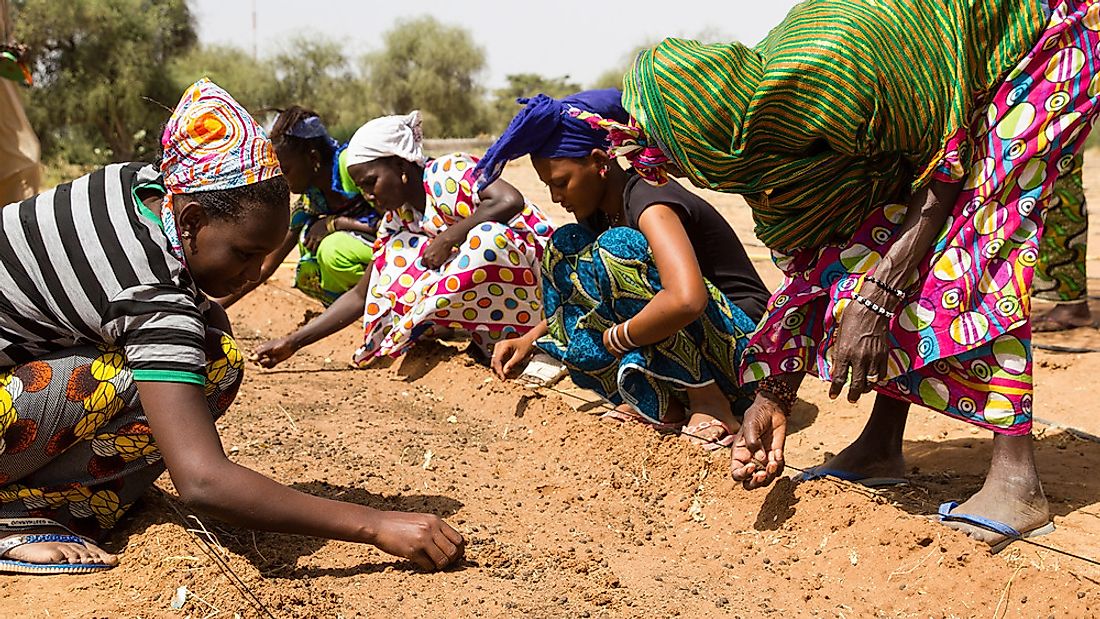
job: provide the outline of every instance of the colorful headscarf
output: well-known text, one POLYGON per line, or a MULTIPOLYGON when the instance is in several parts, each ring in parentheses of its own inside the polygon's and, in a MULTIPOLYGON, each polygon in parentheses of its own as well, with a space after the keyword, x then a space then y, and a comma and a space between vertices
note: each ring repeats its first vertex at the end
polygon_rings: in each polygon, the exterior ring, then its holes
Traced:
POLYGON ((676 167, 665 154, 661 147, 652 143, 647 137, 635 119, 631 117, 625 124, 604 118, 597 114, 585 111, 571 106, 565 113, 569 116, 585 122, 606 132, 609 142, 608 153, 614 157, 625 157, 643 180, 658 186, 666 184, 670 174, 679 172, 676 167))
POLYGON ((772 249, 787 252, 849 238, 872 209, 922 186, 943 157, 946 140, 967 127, 983 108, 982 97, 993 89, 1031 47, 1046 23, 1046 0, 814 0, 800 3, 762 42, 751 48, 736 43, 713 45, 672 38, 641 52, 624 78, 623 106, 696 186, 743 195, 752 207, 759 239, 772 249))
POLYGON ((358 129, 349 142, 344 155, 346 167, 391 156, 395 156, 422 166, 426 160, 422 147, 421 115, 419 111, 414 111, 406 115, 396 115, 377 118, 370 121, 358 129))
POLYGON ((169 195, 230 189, 260 182, 281 175, 274 147, 263 130, 240 104, 226 92, 208 79, 204 77, 186 90, 166 126, 161 139, 163 154, 160 166, 169 195))
POLYGON ((314 140, 319 138, 324 139, 333 155, 331 189, 346 198, 350 199, 361 194, 346 171, 346 165, 342 165, 342 159, 346 160, 345 154, 348 145, 342 145, 330 135, 319 116, 313 115, 302 119, 286 130, 283 135, 303 140, 314 140))
POLYGON ((544 158, 580 158, 588 156, 595 149, 607 150, 610 146, 607 128, 570 114, 568 110, 575 109, 612 123, 625 123, 629 117, 621 104, 621 91, 614 89, 581 91, 559 100, 540 93, 534 97, 516 99, 517 103, 526 106, 519 111, 499 138, 487 151, 476 167, 476 174, 481 177, 480 185, 485 186, 498 179, 508 161, 527 155, 544 158))

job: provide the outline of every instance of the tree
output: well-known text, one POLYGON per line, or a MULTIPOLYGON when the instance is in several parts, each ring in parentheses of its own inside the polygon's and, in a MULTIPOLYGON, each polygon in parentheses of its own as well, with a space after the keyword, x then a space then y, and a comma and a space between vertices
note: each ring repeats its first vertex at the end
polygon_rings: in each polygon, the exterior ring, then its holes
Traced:
POLYGON ((362 63, 371 97, 380 103, 384 113, 393 114, 419 109, 425 114, 425 132, 433 137, 470 137, 484 132, 487 128, 485 104, 478 80, 486 65, 485 52, 465 29, 445 25, 432 17, 426 16, 408 20, 400 20, 397 25, 383 35, 383 49, 365 56, 362 63))
POLYGON ((251 55, 241 48, 222 45, 209 45, 195 48, 172 61, 168 68, 170 80, 179 94, 188 86, 204 76, 209 78, 232 94, 236 100, 252 113, 257 114, 263 109, 279 104, 281 95, 281 87, 270 61, 265 59, 254 60, 251 55))
POLYGON ((47 153, 57 153, 71 140, 87 140, 108 146, 107 159, 126 160, 155 147, 158 136, 154 128, 161 126, 168 114, 162 107, 145 99, 172 107, 181 94, 166 69, 171 59, 190 50, 197 43, 193 20, 185 0, 15 0, 16 37, 27 45, 36 86, 28 93, 28 114, 37 128, 47 153))
POLYGON ((365 81, 354 69, 349 59, 345 56, 339 43, 316 36, 301 36, 287 42, 283 51, 275 56, 271 64, 278 79, 278 107, 285 107, 295 104, 314 110, 320 115, 330 133, 338 139, 347 139, 361 125, 372 118, 383 114, 383 108, 376 97, 370 96, 371 90, 365 81))
POLYGON ((560 98, 580 91, 581 87, 577 83, 570 81, 568 75, 560 77, 548 78, 532 73, 506 75, 507 85, 495 91, 495 97, 492 108, 493 116, 490 120, 490 129, 496 133, 501 132, 519 110, 516 99, 523 97, 531 97, 541 93, 556 98, 560 98))

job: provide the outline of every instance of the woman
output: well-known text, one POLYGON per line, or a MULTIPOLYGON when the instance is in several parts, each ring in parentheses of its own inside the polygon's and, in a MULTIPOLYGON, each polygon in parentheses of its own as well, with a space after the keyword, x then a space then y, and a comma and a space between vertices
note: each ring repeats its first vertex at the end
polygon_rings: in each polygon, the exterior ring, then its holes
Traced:
POLYGON ((340 159, 345 151, 329 134, 316 113, 296 105, 278 114, 270 135, 284 176, 292 193, 301 196, 291 215, 289 228, 280 247, 266 257, 258 280, 250 283, 236 293, 218 301, 225 309, 271 277, 297 244, 299 255, 294 287, 327 306, 358 282, 372 261, 378 214, 361 196, 340 165, 340 159))
POLYGON ((837 398, 848 380, 851 402, 873 389, 880 395, 863 434, 821 470, 854 479, 903 476, 902 431, 912 402, 994 431, 993 464, 982 489, 962 505, 942 505, 943 519, 998 548, 1019 537, 1050 531, 1049 511, 1034 464, 1031 439, 1032 391, 1028 294, 1045 210, 1055 179, 1068 171, 1096 113, 1095 93, 1098 0, 1071 0, 1052 9, 1041 0, 889 0, 885 2, 810 0, 801 4, 755 48, 669 39, 641 53, 624 80, 624 105, 644 131, 647 149, 632 152, 643 171, 658 183, 667 164, 699 185, 744 195, 753 209, 758 237, 776 252, 776 263, 787 275, 742 359, 743 381, 762 380, 733 452, 733 477, 752 489, 771 482, 782 471, 786 416, 804 372, 832 381, 830 395, 837 398))
POLYGON ((739 426, 734 414, 741 415, 749 402, 738 383, 735 351, 740 354, 763 311, 769 295, 734 231, 711 205, 674 182, 655 188, 625 170, 607 153, 609 138, 606 125, 628 121, 619 90, 586 91, 558 101, 543 94, 530 99, 477 166, 485 182, 493 182, 508 161, 528 154, 541 180, 548 186, 553 200, 575 216, 580 225, 567 225, 553 234, 542 268, 546 319, 526 335, 496 345, 492 366, 501 378, 508 376, 538 346, 566 364, 574 381, 620 406, 616 417, 631 417, 667 428, 684 426, 684 435, 712 450, 731 442, 739 426))
POLYGON ((258 125, 227 93, 205 79, 188 88, 164 130, 161 170, 145 164, 116 164, 0 211, 0 275, 6 295, 0 305, 0 396, 0 529, 0 572, 75 573, 108 569, 119 561, 85 536, 101 538, 167 467, 182 501, 233 525, 374 544, 381 550, 408 558, 427 569, 441 568, 462 556, 463 537, 436 516, 388 512, 310 496, 277 483, 226 459, 214 422, 234 400, 244 366, 225 313, 203 295, 226 296, 257 278, 262 260, 279 245, 288 224, 289 194, 271 145, 258 125))
POLYGON ((319 317, 295 333, 260 346, 255 353, 260 364, 271 368, 304 346, 321 339, 364 317, 364 342, 353 358, 361 366, 377 357, 402 355, 417 339, 451 328, 470 332, 474 345, 471 350, 487 360, 492 344, 509 335, 527 333, 537 322, 542 308, 537 266, 551 228, 548 220, 513 187, 502 179, 478 189, 472 176, 478 159, 459 153, 432 160, 423 155, 420 113, 415 111, 407 115, 382 117, 371 121, 356 131, 346 151, 347 172, 363 194, 383 212, 371 273, 319 317))
POLYGON ((1059 178, 1054 187, 1050 205, 1046 214, 1032 294, 1037 298, 1055 304, 1049 310, 1033 319, 1032 326, 1034 332, 1060 331, 1093 325, 1093 321, 1088 303, 1087 268, 1088 209, 1083 186, 1083 155, 1078 153, 1069 172, 1059 178))

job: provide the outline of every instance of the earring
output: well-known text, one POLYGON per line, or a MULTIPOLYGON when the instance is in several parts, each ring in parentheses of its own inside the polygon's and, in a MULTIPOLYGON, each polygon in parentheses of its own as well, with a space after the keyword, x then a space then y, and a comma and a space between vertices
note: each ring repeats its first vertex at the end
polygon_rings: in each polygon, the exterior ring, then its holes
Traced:
POLYGON ((402 172, 401 179, 402 184, 404 184, 408 182, 407 179, 407 174, 402 172))
POLYGON ((319 164, 315 164, 314 167, 314 173, 319 172, 320 167, 319 164))
POLYGON ((599 169, 599 174, 602 178, 606 178, 608 171, 608 166, 604 166, 599 169))
POLYGON ((181 237, 187 239, 191 238, 191 232, 186 230, 181 233, 181 237))

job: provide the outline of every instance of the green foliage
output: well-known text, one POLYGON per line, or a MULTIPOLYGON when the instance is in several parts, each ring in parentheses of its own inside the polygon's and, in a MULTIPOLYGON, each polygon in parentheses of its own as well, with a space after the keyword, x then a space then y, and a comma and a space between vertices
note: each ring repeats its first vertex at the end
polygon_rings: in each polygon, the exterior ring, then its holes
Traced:
MULTIPOLYGON (((466 29, 446 25, 429 16, 400 21, 382 37, 378 51, 357 59, 346 56, 341 45, 320 35, 302 36, 286 41, 278 52, 258 59, 234 45, 198 45, 194 22, 187 0, 12 0, 16 39, 27 45, 36 85, 24 93, 27 113, 40 138, 45 160, 84 166, 129 159, 151 159, 157 151, 161 127, 185 88, 199 78, 207 76, 225 88, 259 119, 269 110, 296 104, 318 111, 335 138, 345 140, 364 122, 380 115, 421 109, 425 117, 425 132, 428 137, 473 137, 501 131, 519 108, 513 100, 542 92, 558 98, 582 89, 567 76, 550 78, 530 73, 508 75, 506 86, 488 94, 483 85, 487 54, 466 29)), ((624 69, 615 68, 598 86, 619 86, 624 69)))
POLYGON ((485 53, 474 41, 468 31, 460 27, 446 26, 429 15, 400 22, 383 35, 383 49, 364 57, 362 65, 372 99, 380 103, 384 113, 406 113, 414 109, 420 109, 425 114, 425 133, 431 137, 468 137, 483 133, 488 127, 482 87, 478 81, 486 66, 485 53))
POLYGON ((517 98, 533 96, 542 93, 555 98, 560 98, 577 92, 583 89, 577 83, 570 81, 569 76, 548 78, 532 73, 506 75, 507 85, 495 91, 491 109, 490 128, 492 132, 499 134, 521 108, 516 102, 517 98))
POLYGON ((167 117, 164 109, 142 98, 174 104, 180 93, 166 68, 172 59, 189 51, 197 43, 192 16, 183 0, 18 0, 14 2, 15 37, 28 47, 36 85, 27 95, 27 112, 48 154, 68 152, 70 156, 120 160, 143 156, 156 148, 157 129, 167 117))

